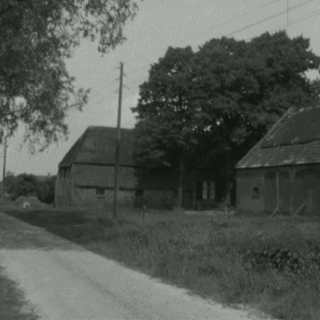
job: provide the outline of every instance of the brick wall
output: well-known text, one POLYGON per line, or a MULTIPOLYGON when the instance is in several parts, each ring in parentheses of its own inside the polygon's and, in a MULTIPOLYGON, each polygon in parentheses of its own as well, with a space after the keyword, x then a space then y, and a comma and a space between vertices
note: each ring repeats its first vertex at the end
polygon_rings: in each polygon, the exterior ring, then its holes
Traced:
POLYGON ((277 208, 281 213, 288 214, 293 214, 305 203, 304 214, 320 214, 320 165, 301 165, 299 166, 286 166, 267 168, 245 169, 239 169, 237 172, 237 199, 236 206, 237 212, 253 212, 257 213, 262 212, 272 212, 277 208))

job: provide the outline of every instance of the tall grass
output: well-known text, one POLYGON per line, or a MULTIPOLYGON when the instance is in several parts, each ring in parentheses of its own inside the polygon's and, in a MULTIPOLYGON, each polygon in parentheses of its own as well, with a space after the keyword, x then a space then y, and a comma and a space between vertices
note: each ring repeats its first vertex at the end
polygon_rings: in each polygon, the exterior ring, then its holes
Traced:
POLYGON ((0 319, 17 320, 35 320, 39 318, 28 305, 24 298, 22 291, 18 289, 16 283, 9 279, 6 275, 0 266, 0 319))
MULTIPOLYGON (((213 219, 160 222, 151 225, 128 227, 119 237, 109 240, 109 247, 118 248, 110 254, 115 258, 130 266, 144 270, 153 276, 162 278, 175 284, 186 288, 203 296, 212 298, 223 303, 236 304, 249 304, 279 319, 292 319, 311 320, 320 319, 320 282, 319 278, 320 256, 320 242, 316 239, 306 239, 303 233, 288 222, 287 226, 268 225, 260 228, 249 220, 224 219, 213 219)), ((102 243, 100 249, 107 245, 102 243)))
MULTIPOLYGON (((295 220, 284 218, 270 219, 266 218, 232 217, 195 217, 150 215, 147 220, 137 219, 132 215, 116 224, 111 218, 102 217, 88 218, 82 214, 64 215, 60 212, 48 214, 34 213, 30 215, 29 222, 46 228, 50 231, 82 245, 102 255, 118 260, 126 265, 190 290, 205 297, 213 298, 221 303, 250 305, 279 319, 320 320, 320 226, 319 221, 295 220)), ((15 213, 16 216, 28 221, 28 215, 15 213)))

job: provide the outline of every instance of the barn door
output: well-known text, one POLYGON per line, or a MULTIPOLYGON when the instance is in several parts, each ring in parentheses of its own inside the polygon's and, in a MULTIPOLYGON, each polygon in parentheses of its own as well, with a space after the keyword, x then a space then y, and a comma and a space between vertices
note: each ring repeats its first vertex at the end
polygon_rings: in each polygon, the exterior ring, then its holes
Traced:
POLYGON ((275 172, 270 172, 265 175, 264 197, 264 210, 267 212, 272 212, 276 209, 277 205, 277 187, 276 176, 276 172, 274 171, 275 172))
POLYGON ((312 169, 307 169, 301 171, 297 173, 295 177, 294 200, 294 207, 295 211, 303 205, 305 205, 305 213, 308 215, 313 215, 320 214, 320 174, 318 170, 312 169))
POLYGON ((278 171, 274 171, 266 174, 265 177, 264 200, 264 210, 271 213, 278 207, 279 212, 284 213, 289 213, 290 195, 290 180, 288 172, 278 171))

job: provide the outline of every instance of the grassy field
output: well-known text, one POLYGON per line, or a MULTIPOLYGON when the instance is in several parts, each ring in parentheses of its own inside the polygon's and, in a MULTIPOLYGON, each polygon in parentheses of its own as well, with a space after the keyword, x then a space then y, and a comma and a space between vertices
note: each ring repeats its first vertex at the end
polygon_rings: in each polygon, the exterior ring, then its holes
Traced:
POLYGON ((23 294, 20 290, 18 290, 15 283, 6 277, 4 273, 3 269, 0 268, 0 319, 17 320, 35 320, 39 318, 32 312, 33 311, 28 309, 27 304, 24 299, 23 294))
POLYGON ((234 304, 246 304, 280 319, 320 320, 320 223, 318 219, 293 219, 285 217, 276 217, 271 219, 266 217, 226 216, 219 214, 212 216, 151 212, 143 220, 140 212, 123 212, 117 224, 111 217, 111 213, 102 212, 92 209, 78 211, 74 210, 19 211, 14 209, 6 209, 7 213, 34 225, 42 227, 56 234, 79 244, 97 253, 119 261, 128 266, 186 288, 193 292, 223 303, 234 304))

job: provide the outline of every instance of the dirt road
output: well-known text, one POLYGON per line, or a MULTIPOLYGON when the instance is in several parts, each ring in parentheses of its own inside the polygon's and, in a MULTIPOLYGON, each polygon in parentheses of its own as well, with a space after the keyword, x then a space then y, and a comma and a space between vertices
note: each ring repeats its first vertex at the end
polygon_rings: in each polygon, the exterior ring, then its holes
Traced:
POLYGON ((0 264, 4 266, 9 277, 17 282, 25 294, 26 299, 34 306, 37 314, 43 319, 106 319, 110 320, 131 319, 183 319, 246 320, 255 318, 244 311, 227 308, 215 303, 190 295, 186 291, 160 282, 145 275, 126 268, 115 262, 99 256, 39 228, 31 226, 6 215, 0 214, 0 264))

